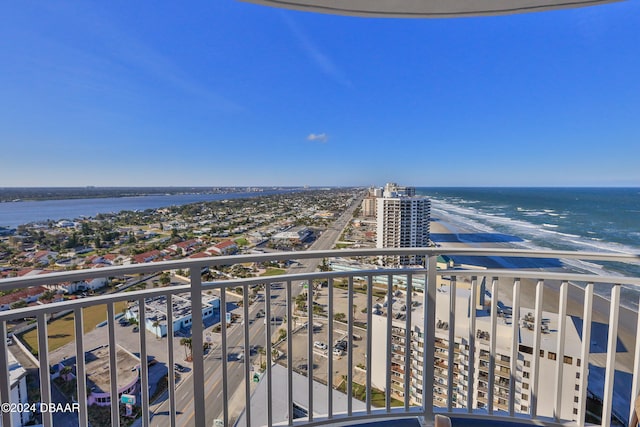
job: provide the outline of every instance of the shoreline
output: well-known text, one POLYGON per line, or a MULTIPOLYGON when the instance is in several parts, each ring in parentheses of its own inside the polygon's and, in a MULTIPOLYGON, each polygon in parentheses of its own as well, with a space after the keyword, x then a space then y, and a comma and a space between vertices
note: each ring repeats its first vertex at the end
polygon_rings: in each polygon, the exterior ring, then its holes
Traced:
MULTIPOLYGON (((636 331, 638 312, 621 304, 617 309, 619 314, 618 325, 616 358, 615 362, 616 376, 614 387, 614 402, 618 402, 618 408, 628 408, 631 388, 635 351, 636 331)), ((589 389, 599 396, 602 392, 604 369, 606 365, 607 340, 610 311, 610 300, 607 296, 596 293, 597 288, 602 289, 603 285, 594 284, 594 288, 591 321, 592 328, 589 359, 590 371, 588 384, 593 385, 589 389), (603 324, 605 328, 598 327, 599 334, 593 326, 597 324, 603 324)), ((573 318, 583 319, 585 290, 576 284, 569 282, 567 297, 567 314, 573 318)), ((543 310, 557 313, 559 306, 560 281, 544 281, 543 310)), ((522 279, 520 287, 520 309, 535 308, 536 281, 531 279, 522 279)), ((518 246, 510 242, 439 242, 441 248, 466 248, 470 247, 487 248, 513 248, 518 246)), ((513 279, 505 278, 498 282, 498 298, 507 305, 512 306, 513 279)), ((472 234, 474 230, 461 230, 456 227, 454 232, 447 227, 445 218, 437 218, 440 220, 431 222, 431 233, 453 234, 464 233, 472 234)), ((627 409, 615 412, 619 416, 628 417, 627 409)), ((567 267, 562 267, 563 270, 572 271, 567 267)), ((581 328, 577 333, 582 336, 581 328)))

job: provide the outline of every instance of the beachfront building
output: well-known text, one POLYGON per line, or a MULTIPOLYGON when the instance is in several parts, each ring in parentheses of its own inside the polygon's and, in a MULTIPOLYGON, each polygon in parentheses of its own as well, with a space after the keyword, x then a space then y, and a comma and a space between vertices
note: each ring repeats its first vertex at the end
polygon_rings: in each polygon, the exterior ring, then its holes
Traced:
POLYGON ((389 182, 391 183, 386 183, 383 189, 382 197, 398 197, 396 196, 415 197, 415 187, 401 186, 393 182, 389 182))
POLYGON ((363 199, 363 200, 361 204, 361 211, 363 216, 368 217, 375 217, 376 215, 376 202, 377 198, 373 196, 368 196, 363 199))
MULTIPOLYGON (((408 187, 401 187, 394 183, 387 183, 382 197, 377 199, 377 235, 376 248, 383 248, 428 247, 429 237, 430 201, 423 197, 415 197, 415 189, 408 187)), ((421 264, 425 259, 420 256, 402 256, 398 257, 386 257, 380 261, 384 265, 406 265, 421 264)))
MULTIPOLYGON (((538 415, 552 417, 557 383, 553 375, 538 375, 537 379, 532 377, 534 329, 533 309, 521 308, 522 318, 513 320, 510 309, 499 309, 495 333, 495 352, 491 351, 491 317, 484 306, 471 307, 470 289, 457 289, 455 297, 455 326, 449 324, 450 286, 439 287, 436 299, 436 323, 434 365, 434 405, 446 408, 448 404, 448 387, 452 388, 451 404, 453 408, 467 408, 470 401, 474 409, 488 408, 489 389, 493 389, 493 410, 509 411, 511 381, 515 380, 513 399, 515 413, 530 414, 534 381, 538 383, 538 415), (513 321, 518 328, 517 371, 511 372, 513 321), (471 310, 476 310, 475 351, 470 356, 469 321, 471 310), (449 372, 449 351, 453 351, 453 367, 449 372), (468 379, 471 374, 473 379, 473 390, 468 389, 468 379), (454 343, 450 342, 450 328, 454 328, 454 343), (493 354, 494 368, 491 372, 490 359, 493 354)), ((393 314, 391 336, 391 394, 402 400, 407 392, 412 404, 422 404, 424 347, 422 293, 414 298, 417 308, 411 309, 411 330, 406 330, 406 311, 405 298, 401 295, 385 308, 381 315, 372 315, 372 345, 375 349, 372 361, 372 384, 382 390, 386 390, 387 368, 386 312, 390 306, 393 314), (410 350, 409 355, 411 371, 405 372, 406 340, 409 340, 410 350), (404 386, 407 374, 411 384, 407 391, 404 386)), ((580 337, 570 317, 566 317, 566 341, 563 354, 557 352, 558 317, 556 313, 542 312, 541 337, 538 359, 538 372, 556 372, 556 360, 563 360, 561 418, 577 421, 580 392, 580 337)))
MULTIPOLYGON (((167 302, 166 295, 148 299, 145 305, 145 313, 144 320, 145 328, 153 333, 158 337, 162 337, 166 336, 168 332, 167 323, 167 302)), ((174 331, 189 330, 193 322, 191 296, 188 292, 174 295, 172 302, 172 311, 173 327, 174 331)), ((215 319, 216 314, 219 321, 220 306, 220 302, 219 298, 203 294, 202 303, 202 320, 215 319)), ((128 319, 134 319, 140 323, 139 306, 136 304, 128 308, 124 315, 128 319)))

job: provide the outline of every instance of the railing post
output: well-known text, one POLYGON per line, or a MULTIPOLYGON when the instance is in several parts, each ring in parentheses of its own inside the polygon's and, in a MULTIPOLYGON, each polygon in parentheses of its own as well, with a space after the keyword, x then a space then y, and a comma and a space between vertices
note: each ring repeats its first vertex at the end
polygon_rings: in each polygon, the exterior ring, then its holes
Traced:
POLYGON ((423 367, 424 379, 423 383, 424 387, 424 398, 423 402, 424 408, 424 415, 428 422, 433 420, 434 414, 433 408, 434 364, 435 338, 436 310, 437 280, 437 255, 433 254, 428 256, 427 263, 427 279, 425 285, 425 307, 424 326, 425 330, 423 367))
POLYGON ((537 418, 538 416, 537 411, 538 397, 539 390, 538 385, 540 366, 541 328, 543 300, 544 280, 538 280, 536 287, 536 296, 534 321, 536 322, 534 329, 533 354, 531 366, 531 418, 537 418))
POLYGON ((393 275, 387 275, 387 289, 386 324, 386 370, 387 374, 386 381, 385 406, 387 412, 390 412, 391 404, 391 395, 393 391, 391 379, 392 375, 391 373, 392 361, 392 326, 393 304, 393 295, 392 291, 393 285, 393 275))
POLYGON ((173 294, 167 294, 167 334, 168 368, 168 391, 170 410, 170 426, 176 426, 176 412, 175 389, 176 384, 175 379, 175 373, 174 364, 175 360, 173 339, 174 335, 173 314, 173 294))
POLYGON ((511 315, 512 323, 512 334, 510 367, 509 408, 509 415, 514 417, 515 409, 515 399, 517 375, 517 364, 519 352, 519 337, 520 301, 520 279, 515 277, 513 285, 512 311, 511 315))
POLYGON ((81 426, 88 426, 88 417, 87 398, 86 369, 84 343, 84 330, 83 309, 78 307, 74 311, 75 334, 76 348, 76 373, 77 393, 79 406, 78 423, 81 426))
MULTIPOLYGON (((640 386, 638 383, 640 380, 640 312, 637 316, 637 321, 635 341, 635 350, 633 370, 633 376, 631 394, 630 403, 630 407, 629 420, 631 420, 635 408, 634 404, 639 392, 640 386)), ((640 306, 640 300, 639 302, 639 308, 640 306)))
MULTIPOLYGON (((2 341, 0 344, 0 403, 8 403, 11 401, 10 396, 10 382, 8 356, 8 351, 6 339, 7 333, 6 321, 2 320, 0 323, 0 337, 2 341)), ((12 414, 8 411, 2 411, 1 416, 2 426, 12 426, 11 419, 12 414)))
POLYGON ((498 278, 493 276, 491 286, 491 304, 490 335, 489 339, 490 343, 488 373, 488 382, 487 405, 489 414, 493 414, 494 400, 494 387, 496 386, 495 377, 495 364, 497 333, 497 313, 498 291, 498 278))
POLYGON ((567 297, 568 289, 568 283, 564 280, 561 284, 559 305, 557 343, 556 378, 554 414, 556 421, 559 421, 561 417, 562 405, 562 389, 564 365, 564 360, 566 332, 567 297))
POLYGON ((294 302, 292 292, 292 283, 289 279, 286 283, 287 315, 287 376, 288 374, 287 383, 288 400, 287 411, 287 418, 289 426, 293 425, 293 369, 293 343, 292 339, 293 334, 292 323, 293 319, 292 306, 294 302))
POLYGON ((601 426, 606 427, 610 426, 613 403, 613 391, 615 368, 615 364, 617 348, 617 337, 619 313, 621 285, 615 284, 611 291, 611 298, 609 322, 608 339, 605 380, 601 426))
POLYGON ((457 295, 457 288, 456 284, 457 280, 457 276, 452 276, 450 284, 449 315, 448 342, 449 340, 447 376, 447 408, 448 412, 451 412, 453 407, 453 389, 454 367, 455 332, 456 305, 457 295))
MULTIPOLYGON (((39 313, 37 317, 38 343, 38 350, 40 382, 41 402, 52 402, 51 391, 51 385, 49 367, 50 369, 49 358, 48 337, 47 328, 46 313, 39 313)), ((51 427, 53 424, 51 412, 42 413, 42 419, 44 427, 51 427)))
POLYGON ((591 322, 593 298, 593 283, 588 283, 585 288, 584 293, 584 309, 583 314, 582 337, 580 367, 580 382, 579 389, 580 393, 578 417, 577 422, 580 427, 585 426, 587 391, 589 358, 591 341, 591 322))
MULTIPOLYGON (((115 326, 114 319, 115 315, 114 308, 114 303, 110 301, 107 305, 108 338, 109 342, 109 362, 110 386, 111 426, 120 426, 118 391, 118 386, 117 381, 118 377, 117 360, 117 350, 115 326)), ((140 338, 145 332, 145 308, 143 304, 140 307, 140 338)), ((147 363, 146 356, 143 361, 143 355, 141 351, 140 358, 140 367, 141 375, 147 368, 147 363)), ((141 396, 148 395, 148 390, 144 388, 144 384, 142 384, 141 391, 141 396)), ((148 419, 148 414, 143 412, 142 417, 143 425, 146 425, 144 420, 148 419)))
POLYGON ((474 398, 473 400, 475 381, 474 377, 475 375, 475 349, 476 331, 475 333, 476 325, 476 313, 478 301, 477 296, 478 289, 477 276, 472 276, 471 281, 470 311, 469 316, 469 336, 468 365, 467 390, 467 412, 470 413, 473 411, 473 406, 474 398))
POLYGON ((203 330, 204 328, 202 316, 202 288, 201 271, 200 267, 190 267, 190 274, 191 295, 192 313, 192 348, 193 370, 192 376, 194 380, 193 382, 194 410, 194 421, 196 426, 201 427, 205 427, 206 423, 205 398, 204 389, 204 373, 203 330))
POLYGON ((223 395, 223 422, 225 426, 229 424, 229 407, 228 403, 229 399, 228 380, 228 351, 227 344, 226 301, 226 287, 222 286, 220 289, 220 310, 221 344, 222 379, 223 395))
POLYGON ((366 406, 367 414, 371 414, 371 393, 372 388, 371 381, 372 353, 372 296, 373 278, 370 274, 367 278, 367 328, 366 335, 367 339, 366 358, 366 406))

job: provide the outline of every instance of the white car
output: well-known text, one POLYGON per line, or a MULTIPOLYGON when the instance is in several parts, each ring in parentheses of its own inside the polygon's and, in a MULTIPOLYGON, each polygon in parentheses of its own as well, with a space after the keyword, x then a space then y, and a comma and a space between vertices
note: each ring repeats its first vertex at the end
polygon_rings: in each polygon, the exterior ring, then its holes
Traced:
POLYGON ((336 356, 341 356, 343 355, 343 351, 339 348, 334 348, 333 350, 333 354, 336 356))
POLYGON ((314 343, 314 347, 315 347, 322 350, 325 350, 329 347, 323 342, 319 341, 315 341, 314 343))

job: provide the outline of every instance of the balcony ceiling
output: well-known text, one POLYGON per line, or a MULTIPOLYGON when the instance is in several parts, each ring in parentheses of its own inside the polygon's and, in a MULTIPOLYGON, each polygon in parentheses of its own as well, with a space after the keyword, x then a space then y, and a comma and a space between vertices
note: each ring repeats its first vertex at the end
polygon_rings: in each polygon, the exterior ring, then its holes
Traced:
POLYGON ((620 0, 241 0, 248 2, 269 6, 313 12, 342 15, 366 17, 423 18, 446 18, 511 14, 580 7, 609 3, 620 0))

